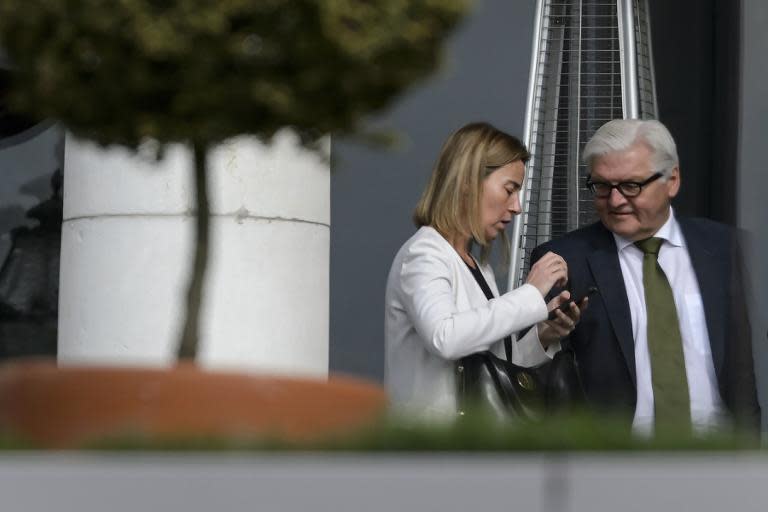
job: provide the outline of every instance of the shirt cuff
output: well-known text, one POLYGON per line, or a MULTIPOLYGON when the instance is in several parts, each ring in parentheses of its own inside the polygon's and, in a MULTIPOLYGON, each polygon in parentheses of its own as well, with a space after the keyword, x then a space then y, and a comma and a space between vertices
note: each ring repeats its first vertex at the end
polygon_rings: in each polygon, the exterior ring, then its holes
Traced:
POLYGON ((513 363, 522 366, 528 367, 537 365, 551 360, 555 353, 561 349, 559 341, 552 344, 545 350, 539 338, 537 325, 535 323, 528 331, 525 335, 516 342, 516 350, 513 351, 513 363))

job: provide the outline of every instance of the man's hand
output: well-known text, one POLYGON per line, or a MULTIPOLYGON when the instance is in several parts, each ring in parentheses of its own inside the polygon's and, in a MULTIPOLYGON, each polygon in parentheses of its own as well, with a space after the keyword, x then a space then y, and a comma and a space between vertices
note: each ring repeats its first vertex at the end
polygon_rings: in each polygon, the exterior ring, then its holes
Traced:
POLYGON ((560 340, 572 332, 579 320, 582 312, 588 306, 588 298, 585 297, 580 304, 571 303, 566 312, 560 311, 558 307, 570 299, 570 292, 563 291, 548 303, 548 310, 555 312, 556 318, 552 320, 547 320, 537 324, 538 334, 543 347, 546 348, 551 344, 560 340))

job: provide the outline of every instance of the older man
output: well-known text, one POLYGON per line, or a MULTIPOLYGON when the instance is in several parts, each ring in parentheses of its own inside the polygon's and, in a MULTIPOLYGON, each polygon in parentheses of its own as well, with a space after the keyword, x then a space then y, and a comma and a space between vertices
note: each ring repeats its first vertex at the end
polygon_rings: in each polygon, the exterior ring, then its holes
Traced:
POLYGON ((531 256, 533 262, 550 250, 563 256, 569 267, 569 288, 576 296, 595 286, 599 290, 570 336, 563 340, 575 350, 588 399, 596 408, 631 415, 633 431, 648 435, 665 427, 692 429, 699 432, 734 424, 753 429, 759 426, 760 409, 757 400, 749 326, 747 321, 734 230, 709 220, 677 218, 670 203, 680 190, 681 180, 676 146, 668 130, 658 121, 614 120, 602 126, 584 148, 583 157, 589 172, 587 183, 600 221, 536 248, 531 256))

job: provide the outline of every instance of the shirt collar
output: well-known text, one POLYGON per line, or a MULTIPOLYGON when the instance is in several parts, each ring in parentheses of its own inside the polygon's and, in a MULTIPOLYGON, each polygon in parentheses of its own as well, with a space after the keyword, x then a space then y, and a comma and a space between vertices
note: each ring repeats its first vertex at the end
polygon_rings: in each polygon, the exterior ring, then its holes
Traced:
MULTIPOLYGON (((667 220, 653 236, 658 238, 662 238, 665 242, 673 246, 680 247, 685 246, 679 224, 675 217, 673 208, 670 205, 670 213, 667 220)), ((634 242, 618 235, 612 232, 618 250, 619 252, 623 251, 626 247, 634 245, 634 242)))

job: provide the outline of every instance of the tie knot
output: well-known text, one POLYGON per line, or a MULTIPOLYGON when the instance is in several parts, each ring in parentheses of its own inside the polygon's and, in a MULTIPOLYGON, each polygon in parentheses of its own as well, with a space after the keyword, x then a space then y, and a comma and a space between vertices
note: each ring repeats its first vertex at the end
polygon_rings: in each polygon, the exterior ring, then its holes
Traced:
POLYGON ((661 246, 663 242, 662 238, 651 237, 646 239, 635 242, 635 245, 645 254, 652 254, 656 256, 658 255, 661 246))

